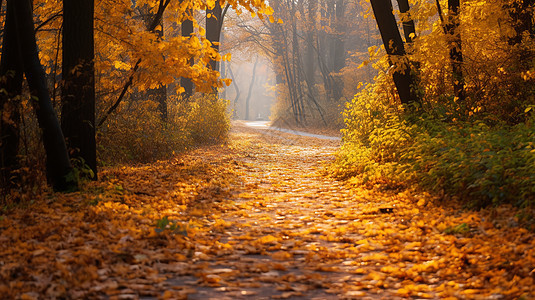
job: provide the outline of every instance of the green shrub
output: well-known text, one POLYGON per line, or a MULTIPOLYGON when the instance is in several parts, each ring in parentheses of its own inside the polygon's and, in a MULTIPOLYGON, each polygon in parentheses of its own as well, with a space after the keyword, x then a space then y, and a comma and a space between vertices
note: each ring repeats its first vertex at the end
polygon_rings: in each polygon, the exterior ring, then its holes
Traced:
POLYGON ((433 190, 442 189, 449 194, 458 196, 466 200, 467 205, 477 207, 493 204, 510 203, 519 206, 527 206, 535 204, 535 129, 534 122, 523 123, 513 126, 502 125, 490 127, 481 122, 477 123, 464 123, 448 124, 440 123, 434 120, 425 120, 419 124, 413 144, 406 148, 401 159, 405 164, 405 169, 412 179, 420 185, 433 190))
POLYGON ((349 178, 358 183, 373 181, 393 182, 418 185, 431 191, 442 191, 463 200, 467 206, 478 207, 508 203, 523 207, 535 205, 535 121, 533 117, 526 122, 511 126, 504 123, 487 125, 481 121, 465 122, 448 120, 441 117, 441 113, 435 111, 423 117, 412 117, 410 122, 404 118, 402 112, 388 101, 388 96, 375 84, 367 87, 357 95, 348 105, 344 114, 346 125, 344 131, 344 142, 331 169, 334 175, 344 178, 349 178))

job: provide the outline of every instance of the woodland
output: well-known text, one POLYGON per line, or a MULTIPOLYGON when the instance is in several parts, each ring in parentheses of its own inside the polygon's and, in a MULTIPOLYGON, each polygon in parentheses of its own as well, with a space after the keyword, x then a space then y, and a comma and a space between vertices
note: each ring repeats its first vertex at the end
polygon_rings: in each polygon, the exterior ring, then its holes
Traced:
POLYGON ((0 299, 516 299, 535 299, 535 0, 15 0, 0 0, 0 299), (281 128, 320 134, 305 136, 281 128), (269 127, 253 121, 269 121, 269 127))

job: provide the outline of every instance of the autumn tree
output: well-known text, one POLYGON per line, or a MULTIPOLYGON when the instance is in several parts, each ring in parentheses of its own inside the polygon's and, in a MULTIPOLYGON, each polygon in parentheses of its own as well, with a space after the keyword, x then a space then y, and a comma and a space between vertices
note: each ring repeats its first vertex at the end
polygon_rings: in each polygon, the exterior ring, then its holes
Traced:
MULTIPOLYGON (((219 47, 220 37, 223 20, 222 9, 220 1, 216 0, 214 6, 207 9, 206 14, 206 37, 211 44, 212 48, 218 51, 219 47)), ((210 59, 210 65, 211 69, 218 71, 219 67, 215 59, 210 59)))
POLYGON ((398 29, 396 20, 393 13, 391 0, 371 0, 372 8, 377 22, 385 48, 390 60, 393 78, 401 103, 408 105, 420 102, 415 92, 414 80, 410 70, 410 65, 406 56, 405 48, 398 29))
MULTIPOLYGON (((13 66, 15 71, 22 69, 26 78, 32 97, 32 101, 42 133, 43 142, 46 153, 46 162, 47 178, 55 190, 62 191, 72 189, 77 184, 74 178, 70 176, 72 169, 60 124, 51 102, 46 81, 46 76, 39 59, 35 35, 35 31, 33 19, 32 4, 30 0, 14 1, 16 0, 8 0, 7 5, 6 27, 4 30, 6 36, 11 37, 13 33, 17 37, 6 39, 7 49, 18 48, 22 68, 18 66, 13 66), (16 41, 17 45, 9 45, 9 43, 16 41)), ((16 85, 13 90, 16 91, 16 85)))
POLYGON ((460 23, 460 0, 448 0, 448 15, 446 21, 443 15, 440 3, 438 0, 436 2, 440 18, 443 24, 444 32, 447 36, 450 60, 451 60, 452 74, 454 92, 454 96, 461 102, 465 102, 465 97, 464 78, 462 69, 463 65, 462 44, 461 34, 459 29, 460 23))
MULTIPOLYGON (((159 43, 162 40, 164 35, 164 30, 163 13, 161 17, 157 15, 160 11, 153 12, 151 8, 148 4, 146 4, 137 8, 141 16, 144 21, 146 28, 146 30, 155 34, 159 43), (158 19, 158 22, 154 28, 152 28, 153 24, 156 19, 158 19)), ((167 88, 165 84, 159 83, 157 87, 150 88, 143 93, 142 94, 158 104, 158 109, 160 117, 163 121, 167 120, 168 111, 167 108, 167 88)), ((163 1, 160 1, 160 5, 158 7, 162 6, 163 1)))
POLYGON ((258 58, 256 58, 254 64, 252 71, 252 75, 251 80, 249 87, 247 96, 245 102, 246 106, 245 107, 245 119, 248 120, 250 119, 250 114, 249 116, 250 108, 250 102, 252 94, 252 90, 255 82, 256 73, 256 69, 258 64, 258 58))
POLYGON ((22 92, 23 76, 22 59, 19 47, 19 37, 16 28, 16 18, 13 3, 11 3, 7 12, 7 16, 5 21, 0 68, 0 110, 1 114, 0 123, 0 156, 1 186, 9 187, 14 176, 13 171, 18 168, 18 159, 20 132, 20 99, 22 92))
POLYGON ((94 66, 94 42, 93 31, 94 9, 94 0, 63 0, 63 7, 62 72, 63 78, 61 126, 73 158, 82 160, 94 173, 93 179, 97 179, 96 145, 95 136, 95 89, 94 66))
MULTIPOLYGON (((182 21, 181 28, 181 36, 190 39, 193 32, 193 21, 191 20, 193 17, 191 8, 186 11, 186 18, 182 21)), ((183 99, 189 99, 193 94, 194 87, 192 82, 190 78, 186 77, 181 77, 180 83, 184 90, 183 99)), ((193 66, 194 62, 194 57, 187 58, 189 66, 193 66)))

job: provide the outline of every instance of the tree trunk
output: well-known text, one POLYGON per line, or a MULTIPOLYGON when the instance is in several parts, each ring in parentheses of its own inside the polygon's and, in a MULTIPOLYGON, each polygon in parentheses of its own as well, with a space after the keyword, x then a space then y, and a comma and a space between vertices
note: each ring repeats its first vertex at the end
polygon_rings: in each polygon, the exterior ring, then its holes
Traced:
POLYGON ((23 67, 32 96, 38 98, 31 102, 34 106, 40 127, 42 131, 44 147, 47 157, 46 167, 48 180, 56 191, 65 191, 70 190, 76 187, 77 183, 69 174, 72 174, 72 169, 60 124, 52 105, 47 86, 45 73, 40 63, 36 41, 31 3, 31 0, 9 0, 7 5, 13 5, 17 21, 17 30, 19 38, 23 67))
POLYGON ((344 0, 336 0, 335 17, 335 25, 336 33, 335 44, 334 42, 335 48, 333 54, 334 55, 333 59, 334 65, 333 72, 339 72, 345 65, 345 61, 346 57, 345 52, 345 45, 344 38, 345 32, 344 28, 345 28, 344 24, 345 12, 345 5, 344 0))
MULTIPOLYGON (((335 27, 336 31, 335 44, 334 42, 335 48, 333 54, 334 55, 333 60, 333 72, 339 73, 345 65, 346 58, 344 37, 345 33, 344 27, 345 5, 344 0, 337 0, 336 3, 335 13, 336 17, 336 23, 335 27)), ((340 75, 335 75, 333 79, 333 89, 332 93, 335 101, 339 100, 343 95, 343 88, 344 88, 342 79, 340 75)))
POLYGON ((393 14, 391 0, 371 0, 372 7, 386 51, 391 59, 391 63, 393 63, 393 77, 396 88, 402 104, 407 105, 420 102, 414 90, 414 81, 410 71, 409 63, 406 54, 401 36, 398 29, 396 20, 393 14))
POLYGON ((409 0, 397 0, 400 11, 402 15, 402 23, 404 34, 405 40, 407 44, 411 44, 413 41, 413 36, 415 36, 415 24, 409 13, 410 7, 408 1, 409 0))
POLYGON ((245 101, 245 106, 246 104, 245 111, 245 120, 249 120, 250 118, 249 114, 250 106, 250 101, 255 81, 257 64, 258 64, 258 58, 256 58, 253 68, 252 73, 252 77, 250 85, 248 91, 247 97, 245 101))
POLYGON ((20 105, 18 97, 22 94, 23 71, 22 66, 22 59, 20 55, 19 42, 16 27, 16 15, 11 2, 6 13, 2 50, 0 65, 0 152, 0 187, 10 187, 13 181, 18 181, 12 177, 16 174, 12 172, 19 167, 17 155, 19 151, 20 129, 20 105))
MULTIPOLYGON (((183 87, 185 91, 184 92, 183 99, 188 100, 193 94, 193 90, 194 88, 193 83, 190 78, 183 77, 179 80, 182 87, 183 87)), ((189 19, 185 20, 184 20, 181 26, 181 35, 184 37, 188 37, 189 39, 193 33, 193 21, 189 19)), ((189 66, 193 66, 194 62, 193 56, 188 59, 189 66)), ((187 15, 188 13, 188 16, 192 17, 192 11, 188 9, 187 15)))
POLYGON ((314 87, 315 83, 315 76, 316 66, 314 56, 315 51, 314 46, 314 34, 316 30, 316 19, 317 1, 309 1, 308 6, 308 24, 309 28, 307 30, 306 38, 305 63, 304 70, 305 68, 305 77, 310 86, 314 87))
POLYGON ((448 35, 448 39, 450 50, 450 56, 453 72, 453 84, 455 97, 461 102, 465 102, 464 78, 462 68, 463 63, 462 46, 461 34, 459 30, 459 20, 460 0, 448 0, 448 8, 449 12, 448 16, 448 20, 446 28, 448 35))
POLYGON ((234 86, 236 93, 235 100, 234 98, 233 105, 234 108, 233 113, 233 118, 236 119, 237 117, 237 106, 241 93, 241 92, 238 85, 237 84, 236 79, 233 73, 231 66, 229 65, 228 67, 229 73, 231 77, 233 86, 234 86))
MULTIPOLYGON (((222 8, 219 0, 215 0, 215 6, 211 9, 209 9, 205 12, 211 16, 206 18, 206 37, 212 44, 212 48, 219 52, 219 47, 220 37, 222 22, 222 8)), ((219 65, 218 67, 218 62, 214 60, 210 60, 210 65, 213 70, 218 71, 219 65)))
POLYGON ((93 29, 94 11, 94 0, 63 0, 63 35, 62 44, 63 54, 62 59, 63 63, 62 74, 63 80, 61 126, 72 157, 83 160, 91 169, 94 173, 93 180, 97 179, 96 145, 95 136, 95 88, 94 65, 94 33, 93 29))

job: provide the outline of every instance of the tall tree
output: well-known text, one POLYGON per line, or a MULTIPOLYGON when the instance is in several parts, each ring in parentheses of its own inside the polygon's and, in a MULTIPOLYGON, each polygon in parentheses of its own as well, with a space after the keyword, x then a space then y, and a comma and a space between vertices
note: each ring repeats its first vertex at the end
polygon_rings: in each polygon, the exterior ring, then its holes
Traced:
POLYGON ((463 63, 462 45, 461 34, 459 29, 460 21, 459 15, 460 5, 460 0, 448 0, 448 21, 446 27, 450 49, 450 56, 453 72, 453 79, 454 95, 459 101, 464 102, 465 100, 465 90, 464 86, 465 84, 462 67, 463 63))
POLYGON ((465 101, 464 78, 462 69, 463 59, 461 34, 459 28, 460 22, 459 18, 460 0, 448 0, 448 19, 445 20, 439 0, 436 0, 436 5, 440 19, 443 25, 443 29, 446 36, 449 50, 450 60, 452 68, 452 75, 454 92, 454 96, 461 102, 465 101))
POLYGON ((393 66, 393 79, 399 95, 402 104, 409 105, 420 102, 414 89, 414 80, 410 70, 410 65, 407 58, 403 42, 397 26, 397 23, 393 13, 392 4, 390 0, 371 0, 371 4, 380 33, 387 53, 393 66))
POLYGON ((94 0, 63 0, 63 18, 62 59, 63 63, 62 70, 63 83, 62 94, 62 110, 61 121, 62 129, 71 153, 71 157, 81 159, 90 167, 94 174, 93 179, 97 179, 96 145, 95 136, 95 98, 94 41, 93 21, 94 17, 94 0))
MULTIPOLYGON (((167 89, 166 85, 160 83, 157 87, 148 89, 144 93, 147 98, 157 103, 158 107, 157 108, 160 114, 161 120, 166 121, 168 113, 167 108, 167 89)), ((163 18, 159 18, 159 21, 155 28, 151 29, 152 22, 155 18, 155 15, 159 12, 151 12, 151 9, 148 4, 146 4, 138 8, 145 22, 146 30, 155 34, 160 42, 164 35, 164 27, 163 18)))
MULTIPOLYGON (((188 18, 183 21, 181 25, 181 35, 184 37, 190 38, 193 33, 193 22, 191 18, 193 18, 191 10, 187 10, 187 16, 188 18)), ((189 99, 193 94, 194 85, 190 78, 182 77, 180 81, 181 86, 184 88, 184 92, 183 99, 189 99)), ((188 60, 189 65, 192 66, 194 62, 194 58, 190 57, 188 60)))
MULTIPOLYGON (((142 58, 138 58, 129 76, 127 81, 124 85, 118 98, 115 102, 106 112, 100 121, 98 122, 97 127, 101 126, 106 120, 111 113, 116 110, 124 98, 129 88, 133 83, 134 76, 137 71, 138 70, 142 60, 142 58)), ((171 0, 158 0, 158 8, 151 22, 147 27, 147 31, 154 32, 160 23, 164 13, 169 4, 171 0)))
POLYGON ((247 97, 245 101, 246 106, 245 109, 245 120, 249 120, 250 118, 250 113, 249 115, 250 107, 250 101, 252 94, 252 92, 254 85, 256 77, 256 70, 258 63, 258 56, 255 60, 255 62, 252 71, 252 76, 248 91, 247 97))
POLYGON ((236 78, 232 70, 232 68, 230 64, 229 63, 228 68, 229 74, 232 80, 232 84, 235 90, 235 98, 233 101, 233 106, 232 111, 233 109, 233 113, 232 117, 235 119, 237 119, 238 118, 237 113, 237 105, 240 98, 241 92, 237 83, 236 78))
POLYGON ((415 35, 415 24, 413 19, 411 18, 410 13, 410 8, 408 0, 397 0, 401 15, 402 23, 404 34, 405 40, 407 44, 411 44, 413 40, 413 36, 415 35))
POLYGON ((20 55, 19 43, 15 20, 14 10, 11 4, 10 8, 7 12, 5 23, 1 58, 0 65, 0 169, 0 186, 10 187, 14 174, 13 171, 18 168, 18 161, 17 157, 19 150, 20 128, 20 109, 19 98, 22 93, 23 74, 22 65, 22 59, 20 55))
POLYGON ((22 60, 23 69, 32 95, 32 103, 36 112, 39 125, 42 131, 43 142, 47 158, 46 165, 48 179, 56 191, 62 191, 69 190, 75 187, 77 183, 67 175, 72 174, 72 169, 61 127, 51 102, 46 81, 46 76, 39 59, 38 50, 36 41, 31 0, 8 0, 7 4, 8 16, 15 19, 16 26, 12 27, 11 30, 16 30, 18 37, 18 46, 22 60))
MULTIPOLYGON (((213 8, 207 9, 206 14, 207 12, 206 27, 206 37, 212 44, 212 48, 219 52, 220 35, 222 26, 223 19, 223 14, 221 4, 219 0, 216 0, 213 8)), ((210 61, 210 65, 212 69, 217 71, 219 68, 217 61, 212 59, 210 61)))

